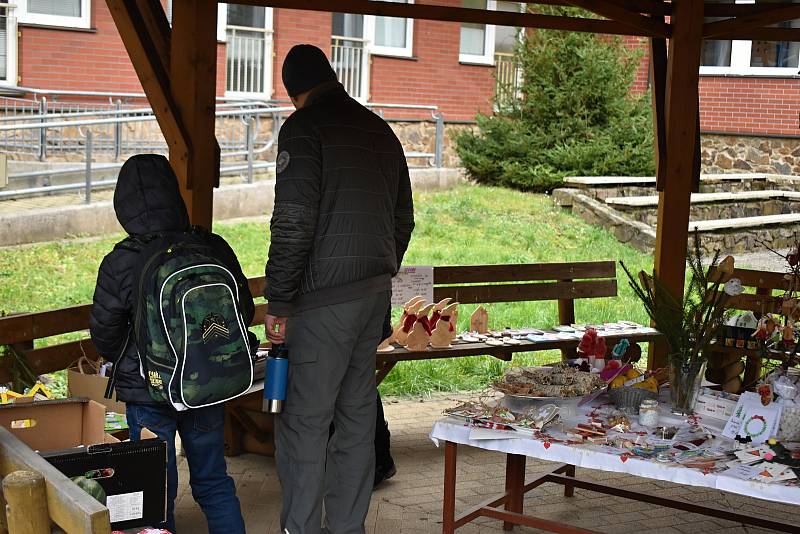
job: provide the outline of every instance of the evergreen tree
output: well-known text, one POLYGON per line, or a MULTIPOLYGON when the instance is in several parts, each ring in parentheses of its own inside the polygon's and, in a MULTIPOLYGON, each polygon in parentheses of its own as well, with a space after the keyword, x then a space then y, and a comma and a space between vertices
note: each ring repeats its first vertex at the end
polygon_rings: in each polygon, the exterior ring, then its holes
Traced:
MULTIPOLYGON (((464 131, 455 136, 457 152, 470 177, 480 183, 505 186, 528 191, 545 192, 559 186, 563 177, 571 175, 650 175, 654 174, 653 137, 649 97, 630 94, 630 89, 641 54, 626 47, 619 38, 584 33, 547 30, 534 30, 526 34, 516 54, 522 73, 520 96, 493 116, 477 116, 478 132, 464 131)), ((542 6, 544 14, 578 14, 574 9, 542 6)))

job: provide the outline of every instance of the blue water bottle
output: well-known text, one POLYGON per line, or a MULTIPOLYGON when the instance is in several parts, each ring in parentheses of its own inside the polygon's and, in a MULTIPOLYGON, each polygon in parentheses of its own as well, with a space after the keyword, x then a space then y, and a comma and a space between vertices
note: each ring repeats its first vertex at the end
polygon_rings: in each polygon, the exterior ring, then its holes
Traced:
POLYGON ((273 413, 279 413, 282 411, 283 403, 286 397, 286 388, 288 372, 288 350, 284 344, 277 344, 272 346, 267 357, 264 387, 264 395, 262 407, 262 412, 273 413))

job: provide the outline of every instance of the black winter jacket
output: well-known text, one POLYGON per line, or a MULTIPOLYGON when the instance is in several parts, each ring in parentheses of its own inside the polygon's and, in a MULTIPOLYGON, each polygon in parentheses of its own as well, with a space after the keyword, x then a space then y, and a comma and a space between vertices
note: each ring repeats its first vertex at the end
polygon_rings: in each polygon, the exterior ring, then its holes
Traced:
POLYGON ((391 277, 397 272, 409 243, 414 224, 413 205, 409 176, 402 146, 390 127, 378 116, 348 96, 341 84, 330 81, 313 92, 305 106, 292 114, 282 126, 279 137, 275 205, 271 222, 271 241, 266 269, 268 309, 271 315, 287 316, 304 309, 349 301, 369 294, 391 289, 391 277))
MULTIPOLYGON (((131 327, 134 304, 131 297, 133 270, 137 262, 138 252, 122 248, 115 248, 103 259, 99 269, 90 320, 90 334, 98 353, 105 359, 114 362, 117 397, 121 401, 135 403, 153 403, 141 374, 136 344, 131 327)), ((138 155, 129 159, 120 171, 114 195, 114 207, 118 220, 128 234, 133 235, 186 230, 190 228, 188 214, 178 188, 177 180, 166 158, 159 155, 138 155)), ((218 253, 218 259, 231 270, 240 287, 240 305, 247 325, 251 322, 254 314, 254 306, 245 276, 232 249, 222 238, 214 234, 209 234, 212 246, 218 253)))

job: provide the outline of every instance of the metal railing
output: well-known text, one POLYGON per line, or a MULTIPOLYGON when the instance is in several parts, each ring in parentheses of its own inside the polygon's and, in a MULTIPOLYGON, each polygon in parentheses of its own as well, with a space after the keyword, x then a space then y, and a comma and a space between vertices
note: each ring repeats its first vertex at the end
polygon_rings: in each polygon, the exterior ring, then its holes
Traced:
MULTIPOLYGON (((146 150, 150 152, 168 153, 167 146, 157 129, 157 137, 147 141, 124 141, 123 132, 134 131, 137 124, 153 123, 156 119, 150 108, 137 107, 125 108, 117 101, 112 109, 97 111, 72 111, 60 114, 49 113, 47 99, 42 98, 43 106, 34 112, 0 118, 0 151, 9 140, 32 139, 33 148, 44 157, 54 145, 65 152, 65 145, 54 144, 69 137, 72 153, 83 155, 83 164, 57 169, 46 169, 22 172, 9 175, 9 182, 45 177, 45 185, 0 191, 0 201, 4 200, 83 190, 84 203, 90 203, 93 189, 114 186, 116 179, 95 180, 94 175, 119 169, 123 164, 117 160, 124 154, 146 150), (79 182, 52 184, 53 179, 82 174, 85 178, 79 182), (104 153, 115 161, 102 163, 96 161, 104 153)), ((274 168, 275 162, 266 160, 267 152, 274 147, 283 118, 295 110, 292 106, 272 106, 269 102, 257 101, 221 103, 216 112, 217 122, 216 129, 221 148, 221 175, 243 174, 246 183, 252 183, 257 171, 274 168), (238 128, 241 132, 236 135, 224 134, 231 128, 238 128), (271 128, 262 128, 263 120, 271 120, 271 128)), ((406 158, 427 160, 429 165, 441 167, 443 163, 444 118, 436 106, 370 103, 369 107, 382 117, 384 109, 420 110, 431 115, 427 120, 435 124, 434 152, 406 151, 406 158)))
POLYGON ((339 80, 350 95, 357 100, 364 101, 368 99, 369 62, 367 51, 368 40, 352 37, 332 36, 331 64, 339 80))
POLYGON ((266 93, 271 84, 268 78, 271 69, 268 63, 272 57, 272 42, 270 30, 246 27, 227 26, 226 65, 227 70, 226 79, 226 90, 234 93, 256 95, 261 95, 266 93))
POLYGON ((520 98, 521 94, 522 70, 513 53, 495 53, 495 108, 502 109, 511 106, 520 98))

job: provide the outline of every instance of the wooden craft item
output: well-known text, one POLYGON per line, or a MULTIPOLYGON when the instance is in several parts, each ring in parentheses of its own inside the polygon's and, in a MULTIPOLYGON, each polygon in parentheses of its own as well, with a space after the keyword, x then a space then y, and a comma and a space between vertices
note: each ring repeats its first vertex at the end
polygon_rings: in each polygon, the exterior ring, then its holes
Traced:
MULTIPOLYGON (((419 351, 426 350, 431 341, 431 330, 428 315, 436 304, 429 304, 416 312, 416 319, 410 332, 407 337, 405 345, 408 350, 415 351, 419 351)), ((409 323, 407 318, 406 324, 409 323)))
POLYGON ((418 296, 408 301, 403 308, 404 310, 398 323, 393 331, 391 339, 401 345, 405 345, 408 335, 417 319, 418 312, 425 303, 424 297, 418 296))
POLYGON ((405 347, 410 351, 417 352, 426 350, 431 340, 431 336, 427 331, 423 323, 420 322, 416 322, 413 327, 410 333, 408 334, 405 347))
POLYGON ((452 299, 450 298, 445 298, 435 304, 433 308, 433 312, 430 319, 430 323, 431 329, 435 329, 436 325, 441 317, 444 309, 452 299))
POLYGON ((394 338, 391 336, 380 343, 377 349, 378 352, 388 352, 393 351, 395 347, 392 343, 394 338))
MULTIPOLYGON (((439 318, 434 325, 434 328, 431 335, 431 339, 430 343, 433 348, 450 348, 455 330, 451 321, 452 315, 455 311, 457 307, 458 303, 454 303, 445 307, 441 308, 437 311, 438 303, 434 308, 434 314, 439 313, 439 318)), ((444 299, 448 301, 451 299, 444 299)))
POLYGON ((477 332, 483 334, 487 333, 489 331, 488 322, 488 312, 483 306, 479 306, 472 314, 470 320, 470 331, 477 332))
POLYGON ((450 316, 450 321, 451 341, 455 340, 458 334, 457 333, 458 306, 456 306, 453 310, 450 316))

